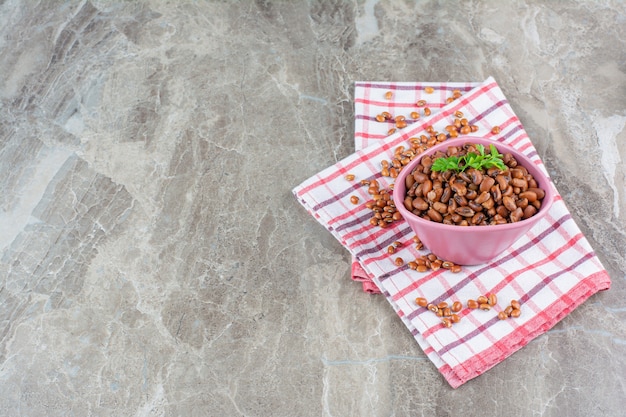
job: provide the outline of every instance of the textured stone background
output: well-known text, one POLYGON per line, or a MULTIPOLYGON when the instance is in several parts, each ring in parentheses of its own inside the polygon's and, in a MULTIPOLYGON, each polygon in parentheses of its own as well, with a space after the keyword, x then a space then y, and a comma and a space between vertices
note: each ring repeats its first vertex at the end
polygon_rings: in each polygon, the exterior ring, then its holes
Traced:
POLYGON ((336 1, 281 2, 43 1, 0 0, 0 416, 446 416, 475 414, 535 416, 617 416, 623 414, 626 381, 626 4, 620 1, 336 1), (429 81, 481 81, 491 75, 497 80, 530 135, 574 217, 612 277, 612 290, 596 295, 548 332, 485 374, 453 391, 430 363, 384 298, 363 293, 349 278, 349 254, 292 198, 292 187, 353 151, 353 83, 362 80, 429 81))

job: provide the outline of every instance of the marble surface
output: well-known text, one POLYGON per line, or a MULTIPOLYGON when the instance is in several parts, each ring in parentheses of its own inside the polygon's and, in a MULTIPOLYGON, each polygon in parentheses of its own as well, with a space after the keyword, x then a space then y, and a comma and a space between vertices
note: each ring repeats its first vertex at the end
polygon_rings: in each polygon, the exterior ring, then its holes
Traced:
POLYGON ((626 392, 626 3, 619 1, 338 1, 281 2, 277 1, 0 1, 0 416, 420 416, 489 415, 550 416, 623 416, 626 392), (494 75, 526 128, 570 210, 613 279, 612 290, 597 294, 554 327, 487 373, 452 391, 381 296, 364 294, 349 278, 350 255, 295 201, 290 190, 305 179, 353 152, 353 85, 360 80, 431 81, 480 81, 494 75))

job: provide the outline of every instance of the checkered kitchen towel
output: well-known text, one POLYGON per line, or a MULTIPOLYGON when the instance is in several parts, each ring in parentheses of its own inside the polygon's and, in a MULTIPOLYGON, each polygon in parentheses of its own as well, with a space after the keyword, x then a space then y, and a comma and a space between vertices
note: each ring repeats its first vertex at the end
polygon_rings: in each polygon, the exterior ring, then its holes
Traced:
MULTIPOLYGON (((407 146, 409 138, 421 135, 431 125, 440 132, 453 120, 455 111, 460 110, 471 123, 479 126, 479 134, 510 145, 522 151, 544 170, 543 164, 520 122, 493 77, 466 89, 462 97, 442 106, 440 110, 385 138, 362 137, 369 145, 305 181, 293 190, 298 201, 345 246, 371 277, 429 358, 453 388, 483 373, 546 331, 593 294, 610 287, 610 278, 571 216, 558 192, 549 214, 510 248, 489 264, 463 267, 462 272, 455 274, 442 268, 434 272, 420 273, 404 266, 398 267, 393 260, 398 256, 408 260, 428 251, 415 251, 412 241, 413 233, 405 221, 401 221, 386 229, 370 225, 371 211, 364 206, 369 199, 366 187, 359 185, 362 179, 377 179, 382 186, 388 187, 393 180, 380 175, 381 160, 392 160, 394 149, 400 145, 407 146), (492 292, 497 294, 500 302, 490 311, 464 309, 461 313, 462 320, 450 328, 443 327, 439 317, 415 304, 415 297, 424 297, 432 302, 466 300, 492 292), (522 303, 522 315, 515 319, 499 321, 496 314, 514 299, 522 303), (394 241, 406 243, 393 255, 389 255, 385 249, 394 241), (359 196, 361 203, 356 206, 349 201, 352 195, 359 196), (499 126, 502 130, 497 136, 490 133, 492 126, 499 126), (344 176, 349 173, 356 175, 355 181, 347 181, 344 176)), ((357 83, 357 88, 365 88, 368 92, 360 105, 385 107, 384 91, 390 90, 400 94, 399 83, 357 83)), ((425 98, 429 102, 437 95, 450 95, 451 91, 440 89, 425 98)), ((377 123, 371 117, 363 123, 377 123)), ((358 114, 373 114, 369 111, 358 114)))

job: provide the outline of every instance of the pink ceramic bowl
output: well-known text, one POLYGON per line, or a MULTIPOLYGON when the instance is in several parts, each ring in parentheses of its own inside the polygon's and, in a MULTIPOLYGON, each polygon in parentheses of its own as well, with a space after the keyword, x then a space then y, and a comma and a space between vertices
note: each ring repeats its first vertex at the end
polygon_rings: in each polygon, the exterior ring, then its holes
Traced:
POLYGON ((525 156, 511 147, 495 141, 483 138, 465 136, 443 142, 429 149, 417 157, 402 169, 395 181, 393 199, 397 209, 420 239, 426 248, 443 260, 450 261, 460 265, 474 265, 489 262, 499 255, 508 248, 546 215, 552 204, 554 196, 553 188, 548 177, 531 161, 525 156), (533 217, 513 223, 485 226, 461 226, 445 224, 423 219, 408 211, 404 206, 404 200, 406 193, 405 177, 409 175, 420 161, 423 156, 432 154, 440 150, 445 152, 448 146, 461 146, 468 142, 478 144, 483 144, 487 150, 490 144, 494 144, 501 154, 510 152, 520 165, 524 166, 537 182, 539 187, 546 192, 540 209, 533 217))

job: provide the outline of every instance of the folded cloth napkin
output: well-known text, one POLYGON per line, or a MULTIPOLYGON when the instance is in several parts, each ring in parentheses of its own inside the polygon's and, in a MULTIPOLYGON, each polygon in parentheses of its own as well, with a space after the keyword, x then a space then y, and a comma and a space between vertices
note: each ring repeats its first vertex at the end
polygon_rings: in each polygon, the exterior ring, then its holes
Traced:
MULTIPOLYGON (((382 123, 375 120, 376 116, 385 111, 406 114, 411 121, 410 115, 411 111, 417 111, 420 116, 424 114, 424 109, 428 108, 432 115, 436 113, 443 107, 454 92, 464 93, 475 87, 480 83, 464 82, 421 83, 409 82, 356 82, 354 91, 355 103, 355 147, 357 151, 384 140, 389 135, 388 131, 394 127, 394 123, 390 121, 382 123), (416 108, 418 100, 424 100, 427 104, 421 108, 416 108), (425 87, 433 88, 433 93, 425 93, 425 87), (391 93, 390 97, 385 95, 391 93)), ((351 277, 354 281, 361 282, 365 292, 376 294, 381 293, 370 274, 353 257, 351 272, 351 277)))
MULTIPOLYGON (((427 253, 427 248, 418 252, 412 243, 413 233, 404 220, 384 229, 370 225, 371 211, 364 206, 369 199, 367 187, 360 184, 361 179, 377 179, 382 186, 389 187, 394 180, 380 175, 381 160, 392 160, 395 147, 408 145, 408 139, 423 134, 429 126, 440 132, 453 120, 455 111, 461 111, 470 123, 479 126, 478 135, 511 145, 531 158, 541 169, 545 168, 523 127, 494 79, 490 78, 466 90, 462 96, 392 134, 370 144, 371 137, 363 137, 369 145, 308 179, 293 189, 296 197, 309 213, 344 245, 373 280, 429 358, 453 388, 483 373, 549 329, 593 294, 610 287, 610 278, 571 216, 558 192, 548 215, 505 252, 488 264, 463 267, 459 274, 443 269, 421 273, 393 263, 396 256, 408 260, 427 253), (490 311, 464 309, 460 312, 461 320, 450 328, 442 326, 441 319, 415 302, 416 297, 423 297, 434 303, 463 301, 494 292, 501 301, 490 311), (522 313, 520 317, 503 320, 497 319, 497 312, 505 308, 510 300, 520 300, 522 313), (395 240, 403 243, 392 256, 386 248, 395 240), (360 197, 360 204, 351 204, 352 195, 360 197), (493 126, 501 128, 499 134, 490 133, 493 126), (355 180, 348 181, 345 174, 355 174, 355 180)), ((385 97, 375 97, 371 88, 367 105, 388 106, 385 97)), ((450 96, 451 90, 435 91, 423 99, 430 103, 437 94, 450 96)), ((371 117, 363 123, 376 123, 371 117)), ((392 92, 393 84, 386 84, 392 92)))

